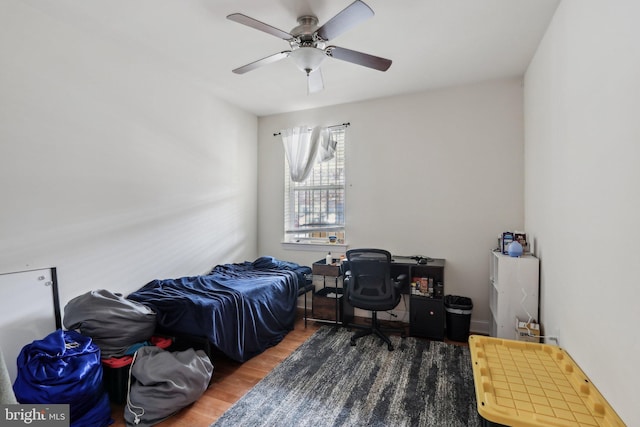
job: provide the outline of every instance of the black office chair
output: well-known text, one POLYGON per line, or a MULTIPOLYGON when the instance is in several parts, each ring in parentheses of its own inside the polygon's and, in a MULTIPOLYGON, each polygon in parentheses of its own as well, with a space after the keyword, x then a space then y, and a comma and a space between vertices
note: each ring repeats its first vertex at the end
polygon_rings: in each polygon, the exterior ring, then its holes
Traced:
POLYGON ((377 316, 377 312, 391 310, 397 306, 401 299, 401 288, 407 277, 404 273, 394 280, 391 276, 391 255, 388 251, 379 249, 355 249, 347 251, 346 256, 348 261, 344 281, 348 303, 357 308, 372 311, 371 326, 353 325, 349 326, 362 329, 352 336, 350 342, 352 346, 356 345, 355 340, 366 335, 375 334, 387 343, 389 352, 394 349, 390 339, 384 332, 392 331, 399 332, 404 339, 404 329, 395 329, 381 328, 377 316))

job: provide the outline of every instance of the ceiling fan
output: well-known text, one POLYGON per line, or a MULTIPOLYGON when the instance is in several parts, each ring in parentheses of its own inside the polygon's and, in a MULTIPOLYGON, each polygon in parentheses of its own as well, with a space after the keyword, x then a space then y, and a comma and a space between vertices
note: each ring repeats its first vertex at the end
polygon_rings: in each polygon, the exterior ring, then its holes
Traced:
POLYGON ((317 16, 309 15, 304 15, 297 18, 298 25, 289 32, 284 31, 237 12, 226 17, 231 20, 286 40, 290 44, 290 49, 263 58, 232 70, 237 74, 243 74, 264 65, 272 63, 290 56, 296 64, 307 76, 307 87, 308 93, 318 92, 324 88, 320 65, 327 56, 359 65, 382 71, 386 71, 391 65, 391 60, 348 49, 326 44, 333 39, 374 15, 373 10, 362 1, 356 0, 319 28, 317 16))

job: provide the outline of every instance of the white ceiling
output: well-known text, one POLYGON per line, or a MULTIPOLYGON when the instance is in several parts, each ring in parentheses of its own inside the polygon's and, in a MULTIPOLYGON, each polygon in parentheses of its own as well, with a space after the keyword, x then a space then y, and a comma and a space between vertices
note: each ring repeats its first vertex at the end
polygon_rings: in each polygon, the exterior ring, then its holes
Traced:
POLYGON ((350 4, 352 0, 98 0, 87 1, 66 0, 26 0, 33 6, 72 25, 76 24, 95 34, 152 56, 166 66, 178 69, 212 94, 259 116, 425 90, 523 74, 560 0, 364 0, 376 12, 374 17, 332 40, 331 44, 391 59, 393 63, 386 73, 327 57, 322 66, 325 88, 322 92, 306 95, 306 75, 289 58, 240 75, 232 73, 233 69, 290 47, 286 41, 226 19, 227 14, 239 12, 287 32, 297 25, 297 17, 306 14, 317 15, 320 26, 350 4))

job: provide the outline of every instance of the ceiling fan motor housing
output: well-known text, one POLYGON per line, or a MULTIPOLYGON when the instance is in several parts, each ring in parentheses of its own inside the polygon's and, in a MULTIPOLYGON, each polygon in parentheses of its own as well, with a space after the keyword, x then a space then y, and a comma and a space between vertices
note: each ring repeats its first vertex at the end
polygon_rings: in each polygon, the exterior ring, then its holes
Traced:
POLYGON ((299 25, 292 29, 290 33, 293 37, 289 42, 292 49, 296 49, 300 47, 313 47, 321 49, 324 49, 325 45, 324 41, 317 35, 318 25, 318 18, 312 15, 303 15, 297 19, 299 25))

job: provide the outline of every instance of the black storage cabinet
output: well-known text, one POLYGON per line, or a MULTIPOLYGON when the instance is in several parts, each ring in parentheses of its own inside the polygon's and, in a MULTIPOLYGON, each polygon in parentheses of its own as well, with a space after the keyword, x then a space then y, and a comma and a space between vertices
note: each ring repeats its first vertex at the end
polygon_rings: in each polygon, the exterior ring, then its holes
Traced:
POLYGON ((454 295, 446 295, 444 300, 446 323, 446 332, 448 340, 463 342, 467 342, 469 334, 471 314, 473 306, 471 298, 454 295))
POLYGON ((444 340, 445 331, 445 315, 443 303, 443 298, 434 298, 416 295, 410 295, 410 336, 427 338, 440 341, 444 340))

